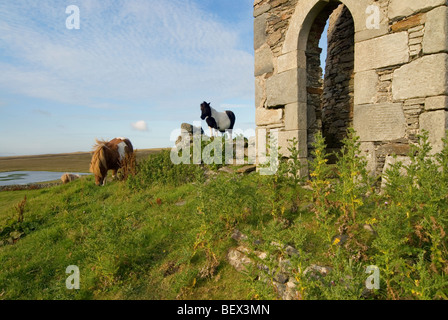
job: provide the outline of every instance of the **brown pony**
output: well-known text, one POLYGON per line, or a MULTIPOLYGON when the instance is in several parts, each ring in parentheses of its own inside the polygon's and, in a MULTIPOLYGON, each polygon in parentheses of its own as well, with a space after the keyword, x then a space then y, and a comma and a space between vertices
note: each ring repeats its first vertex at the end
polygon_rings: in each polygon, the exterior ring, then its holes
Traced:
POLYGON ((123 167, 126 161, 134 152, 131 142, 125 138, 116 138, 108 142, 96 140, 96 145, 94 146, 94 150, 90 166, 90 170, 95 176, 95 181, 96 185, 104 185, 109 170, 113 170, 113 177, 115 178, 119 169, 123 167))

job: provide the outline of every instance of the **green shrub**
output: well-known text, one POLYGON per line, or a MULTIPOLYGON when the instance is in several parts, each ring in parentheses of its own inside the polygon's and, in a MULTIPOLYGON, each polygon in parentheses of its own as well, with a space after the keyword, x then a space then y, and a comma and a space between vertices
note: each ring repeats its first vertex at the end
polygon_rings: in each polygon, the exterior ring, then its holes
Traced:
POLYGON ((187 164, 173 164, 171 159, 169 150, 164 150, 160 153, 149 156, 149 158, 141 162, 137 166, 137 173, 129 177, 127 181, 128 186, 132 189, 143 189, 155 185, 166 185, 177 186, 194 181, 198 176, 203 174, 203 170, 199 165, 187 164))

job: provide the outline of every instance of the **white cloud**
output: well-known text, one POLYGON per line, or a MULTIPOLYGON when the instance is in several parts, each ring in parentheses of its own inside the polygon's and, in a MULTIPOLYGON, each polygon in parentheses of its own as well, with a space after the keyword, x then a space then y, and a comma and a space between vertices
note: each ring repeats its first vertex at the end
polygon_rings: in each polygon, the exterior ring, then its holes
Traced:
POLYGON ((34 2, 15 0, 0 3, 0 53, 0 75, 0 89, 22 95, 76 105, 99 108, 106 106, 113 107, 117 104, 129 101, 144 101, 154 107, 175 109, 190 106, 195 109, 203 100, 220 102, 228 99, 253 97, 253 55, 238 48, 239 30, 214 21, 212 16, 202 11, 190 0, 123 0, 109 1, 107 6, 100 0, 74 0, 70 2, 80 7, 81 30, 68 30, 65 26, 65 5, 56 0, 34 2))
POLYGON ((138 121, 136 122, 131 124, 132 128, 138 131, 148 131, 148 126, 146 122, 144 121, 138 121))

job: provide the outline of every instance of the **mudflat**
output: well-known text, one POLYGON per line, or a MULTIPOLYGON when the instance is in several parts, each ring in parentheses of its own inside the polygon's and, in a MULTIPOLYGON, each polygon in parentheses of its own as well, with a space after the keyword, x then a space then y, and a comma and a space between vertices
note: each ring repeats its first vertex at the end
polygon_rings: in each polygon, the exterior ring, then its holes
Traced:
MULTIPOLYGON (((73 172, 88 173, 92 154, 91 152, 78 152, 76 153, 50 154, 42 155, 20 156, 0 157, 0 172, 21 171, 40 171, 63 172, 73 172)), ((150 155, 160 152, 165 149, 159 148, 154 149, 145 149, 137 150, 136 154, 137 156, 137 161, 144 159, 150 155)))

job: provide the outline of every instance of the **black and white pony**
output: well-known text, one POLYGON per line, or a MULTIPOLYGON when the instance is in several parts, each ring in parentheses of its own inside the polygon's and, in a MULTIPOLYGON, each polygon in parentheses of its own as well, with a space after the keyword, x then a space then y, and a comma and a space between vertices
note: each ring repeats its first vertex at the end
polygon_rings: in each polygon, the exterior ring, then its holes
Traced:
POLYGON ((232 131, 234 127, 236 119, 235 114, 231 111, 218 112, 210 106, 210 103, 204 102, 201 105, 201 119, 206 121, 210 129, 211 136, 214 136, 214 130, 218 131, 222 133, 229 132, 230 138, 232 140, 232 131))

